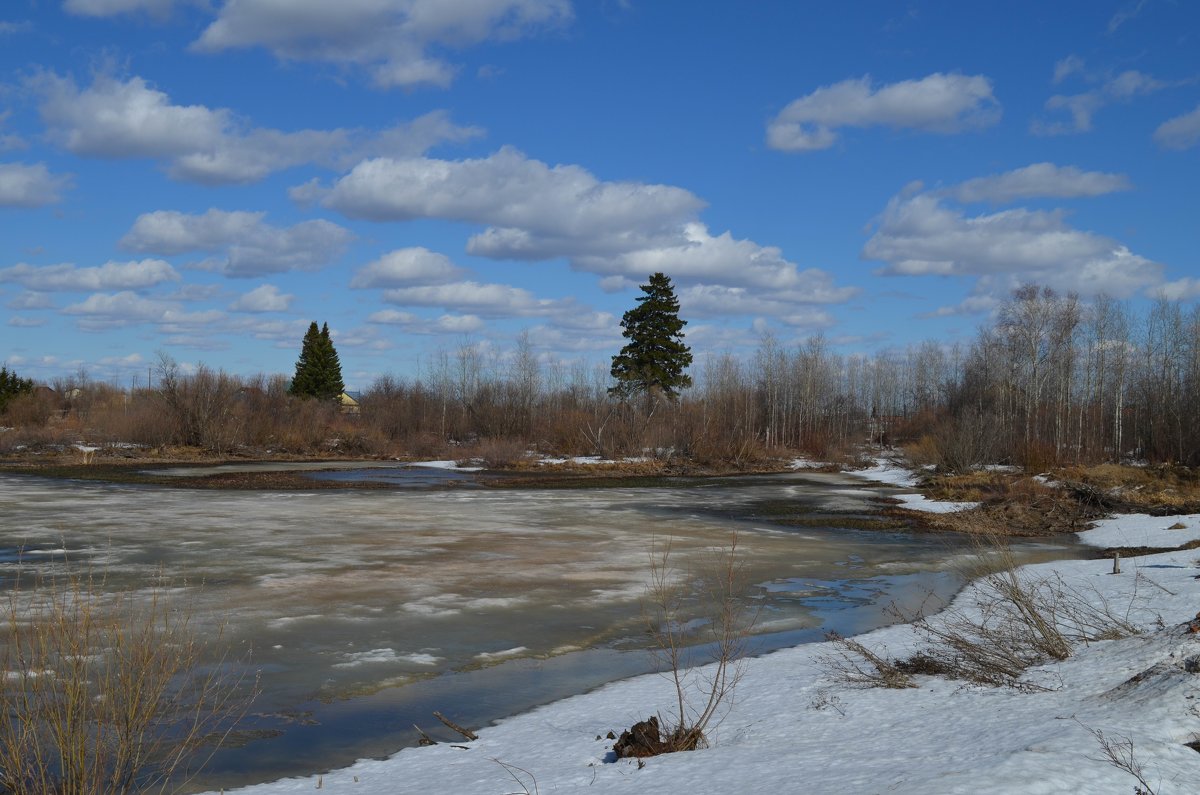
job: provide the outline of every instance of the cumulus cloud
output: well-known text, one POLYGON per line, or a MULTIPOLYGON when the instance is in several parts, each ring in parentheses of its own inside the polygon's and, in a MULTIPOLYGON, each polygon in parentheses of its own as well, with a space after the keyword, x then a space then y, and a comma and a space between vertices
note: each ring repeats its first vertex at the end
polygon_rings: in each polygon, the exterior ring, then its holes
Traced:
POLYGON ((628 182, 603 182, 578 165, 549 166, 507 146, 487 158, 454 161, 428 158, 381 158, 364 161, 336 182, 321 203, 352 217, 383 221, 437 218, 486 224, 494 227, 472 241, 473 253, 529 259, 547 259, 585 248, 598 252, 628 249, 664 235, 686 217, 698 211, 704 203, 688 191, 676 187, 628 182))
POLYGON ((877 126, 942 133, 952 133, 989 126, 997 122, 1001 116, 1000 106, 993 93, 991 81, 985 76, 935 73, 923 78, 876 86, 869 76, 847 80, 820 88, 791 102, 767 126, 767 141, 770 148, 791 152, 811 151, 829 148, 837 142, 840 129, 848 127, 863 128, 877 126))
POLYGON ((179 281, 181 277, 171 265, 160 259, 147 259, 138 261, 118 262, 110 261, 99 267, 77 267, 73 264, 62 264, 39 266, 22 263, 8 268, 0 269, 0 282, 13 282, 33 291, 64 291, 135 290, 146 289, 167 282, 179 281))
POLYGON ((288 310, 295 296, 282 293, 278 287, 268 284, 264 284, 238 297, 229 307, 231 311, 250 313, 282 312, 288 310))
POLYGON ((757 315, 774 316, 786 324, 814 329, 826 328, 834 324, 834 319, 827 311, 809 306, 805 306, 805 302, 795 300, 798 296, 787 291, 772 295, 762 294, 745 288, 716 285, 696 285, 679 290, 680 309, 685 315, 703 318, 722 316, 757 315))
POLYGON ((470 334, 482 330, 485 324, 481 317, 471 314, 444 314, 434 318, 428 318, 409 312, 388 309, 374 313, 368 317, 368 322, 374 324, 400 326, 406 333, 429 334, 470 334))
POLYGON ((1044 161, 1001 174, 971 179, 943 192, 964 203, 989 202, 999 204, 1027 198, 1070 198, 1098 196, 1113 192, 1132 189, 1132 185, 1126 175, 1082 170, 1074 166, 1061 167, 1044 161))
POLYGON ((376 84, 384 87, 429 85, 445 87, 452 82, 456 67, 430 52, 440 47, 462 48, 488 41, 512 40, 539 30, 564 25, 573 18, 569 0, 343 0, 335 4, 324 0, 292 0, 285 4, 272 0, 228 0, 193 46, 197 50, 212 52, 245 47, 264 47, 282 60, 309 60, 368 68, 376 84))
POLYGON ((752 241, 734 239, 728 232, 713 237, 702 223, 694 222, 683 225, 679 241, 641 249, 606 258, 585 256, 576 260, 581 268, 597 273, 637 279, 654 272, 666 272, 682 283, 731 284, 763 289, 778 294, 783 291, 789 294, 789 299, 810 303, 842 303, 857 294, 857 288, 836 286, 828 272, 813 268, 802 270, 782 257, 780 248, 760 245, 752 241))
MULTIPOLYGON (((886 275, 934 275, 988 278, 1007 277, 1010 282, 1036 282, 1085 294, 1104 292, 1117 297, 1127 297, 1162 280, 1163 266, 1136 254, 1112 238, 1072 228, 1065 223, 1062 211, 1035 211, 1019 208, 971 217, 928 193, 893 197, 881 217, 878 227, 863 249, 863 257, 887 263, 879 272, 886 275)), ((996 282, 997 289, 1009 290, 1009 284, 996 282)))
MULTIPOLYGON (((600 180, 578 165, 548 165, 507 147, 485 158, 456 161, 424 158, 366 160, 328 189, 321 189, 323 205, 354 217, 386 222, 428 218, 477 223, 486 228, 469 239, 466 251, 476 256, 529 261, 566 258, 575 269, 601 275, 606 290, 624 289, 654 271, 666 272, 681 285, 708 284, 748 287, 763 294, 784 292, 801 303, 835 303, 849 300, 857 289, 836 286, 828 273, 814 268, 802 269, 785 258, 779 248, 735 238, 728 232, 715 236, 696 218, 705 203, 689 191, 674 186, 600 180)), ((414 283, 445 282, 455 277, 446 263, 410 253, 400 259, 376 262, 356 275, 353 286, 379 286, 388 278, 414 283)))
POLYGON ((1170 119, 1158 127, 1154 134, 1154 139, 1161 147, 1180 150, 1187 149, 1200 143, 1200 104, 1193 111, 1170 119))
POLYGON ((228 109, 212 109, 202 105, 175 105, 168 95, 135 76, 124 82, 108 75, 98 75, 91 86, 82 90, 71 79, 44 72, 29 81, 41 98, 40 112, 52 140, 78 155, 106 158, 147 158, 162 161, 171 178, 208 184, 249 183, 275 172, 308 163, 343 170, 364 157, 417 155, 440 143, 467 140, 483 133, 478 128, 456 126, 442 110, 380 132, 348 129, 284 131, 252 126, 228 109))
POLYGON ((63 191, 71 186, 71 176, 51 174, 44 164, 0 163, 0 206, 38 207, 59 202, 63 191))
MULTIPOLYGON (((1128 70, 1113 76, 1105 78, 1097 88, 1077 94, 1057 94, 1050 97, 1045 104, 1046 111, 1063 111, 1070 120, 1054 120, 1034 119, 1030 125, 1031 132, 1040 135, 1058 135, 1088 132, 1093 128, 1093 116, 1104 107, 1115 102, 1129 102, 1136 98, 1167 88, 1169 84, 1137 70, 1128 70)), ((1055 82, 1078 73, 1092 80, 1099 79, 1086 74, 1081 60, 1065 71, 1056 66, 1055 82)))
POLYGON ((25 292, 15 297, 6 304, 7 308, 22 310, 54 308, 54 304, 48 295, 38 292, 25 292))
POLYGON ((168 256, 191 252, 218 253, 218 257, 207 262, 204 267, 235 277, 251 277, 296 270, 303 271, 317 270, 341 255, 354 236, 349 230, 322 219, 306 221, 287 228, 271 226, 264 221, 265 213, 211 209, 202 214, 192 215, 174 211, 156 211, 139 216, 118 245, 128 250, 168 256))
POLYGON ((64 314, 78 316, 78 326, 85 330, 105 330, 143 324, 156 324, 163 331, 170 334, 208 330, 211 326, 224 320, 225 314, 217 309, 198 312, 186 312, 177 303, 142 297, 131 291, 122 291, 114 294, 97 293, 90 296, 83 301, 69 306, 62 310, 64 314))
POLYGON ((461 278, 464 272, 446 256, 421 247, 413 247, 392 251, 373 261, 358 271, 349 284, 353 288, 399 287, 407 285, 449 282, 461 278))
POLYGON ((440 307, 487 317, 526 317, 565 314, 575 308, 575 301, 568 299, 540 299, 527 290, 509 285, 468 281, 450 283, 389 289, 383 292, 383 300, 396 305, 411 306, 440 307))

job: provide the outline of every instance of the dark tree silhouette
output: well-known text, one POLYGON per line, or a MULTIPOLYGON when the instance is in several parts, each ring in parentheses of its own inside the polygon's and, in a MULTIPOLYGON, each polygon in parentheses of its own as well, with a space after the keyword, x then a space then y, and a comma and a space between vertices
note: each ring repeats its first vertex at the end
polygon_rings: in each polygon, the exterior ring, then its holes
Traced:
POLYGON ((687 322, 679 317, 679 303, 674 293, 670 278, 660 272, 651 275, 647 284, 640 286, 645 294, 637 298, 638 305, 625 313, 621 322, 624 337, 630 340, 612 360, 611 375, 617 382, 608 392, 623 398, 636 394, 659 391, 671 399, 677 398, 680 389, 690 387, 693 379, 685 372, 692 362, 691 350, 683 341, 683 328, 687 322))
POLYGON ((292 395, 327 400, 336 399, 345 389, 342 378, 340 360, 330 337, 327 322, 320 330, 314 320, 303 338, 301 353, 296 365, 296 370, 289 391, 292 395))

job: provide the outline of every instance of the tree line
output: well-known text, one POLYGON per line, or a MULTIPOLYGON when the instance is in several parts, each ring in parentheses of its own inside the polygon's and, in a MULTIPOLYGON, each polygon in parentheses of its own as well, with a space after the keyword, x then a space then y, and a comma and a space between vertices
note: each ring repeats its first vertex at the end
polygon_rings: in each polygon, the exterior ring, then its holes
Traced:
MULTIPOLYGON (((196 445, 227 453, 242 446, 290 452, 338 451, 359 454, 465 455, 482 450, 497 463, 531 449, 553 454, 650 455, 740 465, 794 452, 826 457, 867 442, 906 446, 918 457, 953 470, 980 463, 1010 463, 1032 467, 1131 459, 1200 465, 1200 309, 1161 298, 1140 314, 1110 297, 1088 302, 1031 284, 1016 291, 970 341, 948 344, 933 340, 868 356, 836 353, 821 335, 790 345, 766 334, 750 356, 707 355, 692 363, 680 326, 650 326, 676 342, 675 379, 665 386, 625 348, 609 363, 591 365, 550 360, 538 355, 525 335, 506 353, 487 353, 471 343, 426 358, 417 377, 381 376, 362 393, 357 414, 345 414, 331 401, 298 399, 286 376, 241 378, 208 369, 162 379, 155 389, 115 394, 107 403, 94 390, 62 419, 40 425, 48 435, 56 423, 95 429, 117 441, 196 445)), ((6 415, 39 415, 22 407, 43 397, 24 393, 10 399, 6 415)), ((665 301, 669 317, 673 295, 652 297, 652 283, 638 306, 665 301)), ((0 437, 0 446, 18 437, 9 432, 0 437)))

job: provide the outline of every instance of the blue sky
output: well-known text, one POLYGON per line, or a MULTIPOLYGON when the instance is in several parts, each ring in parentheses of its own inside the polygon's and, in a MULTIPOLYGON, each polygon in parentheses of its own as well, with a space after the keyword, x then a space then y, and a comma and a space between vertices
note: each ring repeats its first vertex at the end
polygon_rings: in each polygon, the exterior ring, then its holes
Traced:
POLYGON ((0 11, 0 358, 23 374, 46 380, 78 371, 127 385, 166 353, 189 367, 201 362, 239 374, 291 372, 309 321, 329 322, 349 386, 366 387, 378 373, 414 375, 438 352, 481 345, 500 366, 522 332, 540 355, 564 362, 603 363, 621 346, 619 320, 649 273, 660 270, 674 278, 696 354, 752 351, 766 331, 787 345, 820 333, 842 353, 870 353, 926 340, 968 341, 1015 286, 1031 281, 1090 297, 1102 291, 1138 306, 1160 295, 1193 303, 1200 294, 1200 3, 1151 0, 1064 2, 691 2, 627 0, 7 0, 0 11))

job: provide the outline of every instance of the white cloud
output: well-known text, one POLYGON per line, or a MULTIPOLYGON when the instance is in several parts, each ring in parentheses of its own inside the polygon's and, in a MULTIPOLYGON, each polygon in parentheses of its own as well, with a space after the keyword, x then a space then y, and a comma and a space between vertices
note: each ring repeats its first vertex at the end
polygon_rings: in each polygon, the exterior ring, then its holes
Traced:
POLYGON ((71 79, 44 72, 29 82, 41 97, 40 111, 52 139, 75 154, 107 158, 149 158, 163 161, 171 178, 208 184, 255 182, 274 172, 309 163, 342 170, 366 156, 421 154, 439 143, 466 140, 483 134, 479 128, 455 126, 444 111, 436 111, 409 122, 378 132, 348 129, 284 131, 250 126, 228 109, 212 109, 202 105, 179 105, 137 76, 125 81, 99 74, 89 88, 81 91, 71 79))
POLYGON ((803 293, 781 292, 773 294, 757 292, 744 288, 713 285, 696 285, 678 291, 683 316, 705 318, 724 316, 755 315, 772 316, 789 325, 815 329, 826 328, 834 324, 834 319, 827 311, 811 306, 811 300, 805 302, 803 293))
POLYGON ((1074 74, 1080 74, 1084 72, 1085 67, 1085 63, 1083 59, 1076 55, 1072 54, 1062 59, 1056 63, 1053 76, 1053 83, 1058 84, 1074 74))
POLYGON ((138 216, 130 230, 118 244, 125 249, 168 256, 191 252, 219 252, 223 254, 205 266, 233 277, 252 277, 295 270, 308 271, 319 269, 341 255, 354 236, 349 230, 322 219, 306 221, 287 228, 275 227, 264 222, 265 213, 211 209, 201 215, 191 215, 173 211, 156 211, 138 216))
POLYGON ((455 281, 463 276, 463 271, 444 255, 421 247, 413 247, 392 251, 366 265, 355 274, 350 283, 351 288, 398 287, 408 285, 455 281))
POLYGON ((79 327, 85 330, 101 330, 126 327, 141 324, 157 324, 162 331, 171 334, 207 330, 213 325, 221 322, 226 317, 223 312, 216 310, 188 313, 173 302, 144 298, 131 291, 123 291, 113 294, 97 293, 62 310, 64 314, 79 316, 79 327))
POLYGON ((379 86, 450 85, 457 69, 429 51, 435 47, 463 48, 491 40, 511 40, 538 30, 568 23, 572 15, 569 0, 341 0, 335 4, 324 0, 229 0, 193 46, 199 50, 213 52, 233 48, 262 46, 282 60, 310 60, 366 67, 379 86))
POLYGON ((47 294, 36 292, 25 292, 9 301, 6 305, 9 308, 21 310, 54 308, 54 303, 47 294))
POLYGON ((0 35, 11 35, 31 30, 33 26, 30 21, 15 22, 11 21, 0 21, 0 35))
POLYGON ((18 328, 29 328, 40 327, 46 323, 45 318, 32 318, 14 315, 9 318, 8 325, 18 328))
POLYGON ((321 203, 352 217, 381 221, 438 218, 487 224, 494 227, 472 240, 472 253, 528 259, 544 259, 587 250, 594 253, 627 250, 664 235, 703 206, 703 202, 688 191, 676 187, 628 182, 602 182, 578 165, 549 166, 507 146, 487 158, 454 161, 425 158, 365 160, 337 182, 321 203))
MULTIPOLYGON (((1070 117, 1070 121, 1047 121, 1039 119, 1033 120, 1030 125, 1031 132, 1041 135, 1057 135, 1087 132, 1092 129, 1094 115, 1104 107, 1114 102, 1128 102, 1136 98, 1167 88, 1170 84, 1156 79, 1144 73, 1134 70, 1129 70, 1104 80, 1100 87, 1080 94, 1051 96, 1045 103, 1047 111, 1065 111, 1070 117)), ((1081 60, 1074 71, 1083 72, 1083 65, 1081 60)))
POLYGON ((1152 296, 1160 296, 1169 300, 1178 301, 1189 301, 1200 298, 1200 279, 1187 277, 1165 283, 1149 291, 1152 296))
POLYGON ((1107 30, 1109 34, 1113 34, 1123 25, 1127 22, 1137 17, 1141 12, 1146 4, 1146 0, 1136 0, 1136 2, 1129 5, 1124 9, 1115 13, 1110 19, 1107 26, 1107 30))
POLYGON ((869 76, 822 87, 792 102, 770 121, 767 128, 767 143, 773 149, 793 152, 825 149, 837 142, 840 128, 882 126, 942 133, 951 133, 990 126, 1000 119, 1000 105, 993 94, 991 81, 985 76, 935 73, 918 80, 908 80, 876 87, 869 76))
POLYGON ((1158 127, 1154 134, 1154 141, 1164 148, 1181 150, 1187 149, 1200 143, 1200 104, 1193 111, 1170 119, 1158 127))
POLYGON ((486 317, 545 316, 569 312, 576 308, 575 302, 567 299, 541 299, 524 289, 502 284, 463 281, 454 283, 389 289, 383 292, 383 301, 401 306, 442 307, 452 310, 476 314, 486 317))
MULTIPOLYGON (((837 287, 828 273, 817 269, 802 269, 784 258, 780 249, 734 238, 729 232, 714 236, 696 216, 705 203, 689 191, 668 185, 602 181, 577 165, 550 166, 505 147, 487 158, 455 161, 425 158, 370 160, 362 163, 324 192, 323 204, 353 217, 390 221, 430 218, 478 223, 487 227, 469 239, 468 253, 497 259, 540 260, 566 257, 574 269, 602 275, 605 289, 618 290, 661 270, 681 284, 715 284, 749 287, 764 293, 785 291, 802 303, 831 303, 849 300, 858 290, 837 287)), ((444 262, 416 277, 416 263, 375 263, 355 277, 354 287, 382 284, 384 269, 393 268, 399 279, 445 281, 452 277, 444 262)), ((305 194, 316 195, 311 186, 305 186, 305 194)))
POLYGON ((1007 203, 1017 199, 1042 197, 1057 198, 1068 198, 1098 196, 1117 191, 1130 190, 1132 186, 1126 175, 1082 170, 1074 166, 1061 167, 1044 161, 1001 174, 968 180, 942 192, 964 203, 990 202, 995 203, 1007 203))
POLYGON ((268 284, 264 284, 238 297, 229 307, 231 311, 252 313, 281 312, 288 310, 295 296, 290 294, 283 294, 278 287, 268 284))
POLYGON ((61 201, 61 192, 71 186, 71 176, 51 174, 44 164, 0 163, 0 206, 37 207, 61 201))
MULTIPOLYGON (((1113 239, 1068 227, 1061 212, 1032 211, 1021 208, 969 217, 960 210, 945 205, 938 197, 926 193, 892 198, 882 216, 877 229, 864 247, 863 257, 888 263, 879 272, 888 275, 933 275, 979 277, 1006 277, 1011 280, 1034 282, 1087 294, 1105 292, 1117 297, 1127 297, 1162 280, 1162 266, 1136 254, 1113 239)), ((1008 290, 1008 283, 996 287, 1008 290)))
POLYGON ((435 318, 428 318, 409 312, 388 309, 374 313, 368 317, 368 322, 373 324, 401 326, 406 333, 429 334, 446 334, 453 335, 474 333, 484 328, 485 324, 481 317, 471 314, 455 314, 447 313, 435 318))
MULTIPOLYGON (((64 0, 64 9, 69 13, 82 16, 104 17, 127 13, 146 13, 159 18, 166 17, 177 3, 177 0, 64 0)), ((182 0, 192 5, 202 5, 206 0, 182 0)))
POLYGON ((149 288, 165 282, 180 281, 180 275, 169 263, 156 259, 146 259, 140 261, 110 262, 98 267, 77 267, 72 264, 37 266, 22 263, 8 268, 0 269, 0 282, 13 282, 35 291, 86 291, 109 290, 137 290, 149 288))
POLYGON ((816 269, 801 269, 784 258, 777 247, 763 246, 748 240, 736 240, 727 232, 714 238, 700 222, 684 224, 679 241, 608 257, 580 257, 575 261, 578 267, 595 273, 636 278, 655 272, 665 272, 680 283, 740 285, 773 292, 786 291, 795 299, 807 303, 840 303, 848 300, 858 293, 857 287, 836 287, 829 273, 816 269))

